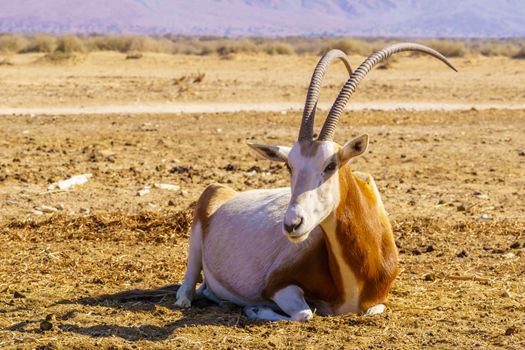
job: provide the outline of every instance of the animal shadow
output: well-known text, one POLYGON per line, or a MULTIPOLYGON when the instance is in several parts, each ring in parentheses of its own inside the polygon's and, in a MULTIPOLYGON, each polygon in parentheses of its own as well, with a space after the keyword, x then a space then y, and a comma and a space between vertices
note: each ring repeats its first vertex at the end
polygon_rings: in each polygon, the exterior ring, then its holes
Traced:
MULTIPOLYGON (((103 322, 92 326, 83 326, 72 322, 78 312, 78 309, 71 309, 53 319, 54 326, 64 332, 71 332, 96 338, 105 337, 118 337, 130 341, 144 340, 159 341, 168 339, 178 328, 183 327, 203 325, 211 325, 229 327, 240 327, 254 322, 244 316, 241 308, 232 304, 226 304, 222 308, 202 297, 196 297, 190 309, 179 309, 174 306, 176 293, 180 285, 169 285, 156 289, 146 290, 136 289, 92 297, 87 297, 71 300, 62 300, 57 302, 52 306, 77 305, 83 307, 89 307, 98 306, 114 308, 117 314, 119 310, 125 310, 132 315, 136 312, 151 312, 151 318, 169 315, 170 311, 182 311, 183 317, 160 326, 151 324, 143 324, 136 326, 125 326, 103 322)), ((46 319, 20 322, 5 329, 5 330, 29 333, 42 333, 42 323, 46 319)), ((85 309, 81 312, 85 314, 85 309)))

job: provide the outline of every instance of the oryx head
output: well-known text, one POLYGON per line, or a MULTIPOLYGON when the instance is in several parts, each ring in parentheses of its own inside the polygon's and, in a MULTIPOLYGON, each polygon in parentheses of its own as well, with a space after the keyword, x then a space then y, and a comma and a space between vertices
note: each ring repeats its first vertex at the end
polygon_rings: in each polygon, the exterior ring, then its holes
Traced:
POLYGON ((340 198, 339 177, 339 169, 351 159, 362 154, 368 147, 368 135, 362 135, 341 146, 334 142, 333 139, 337 123, 350 97, 364 77, 374 66, 390 57, 392 54, 403 51, 418 51, 429 54, 442 61, 452 69, 456 70, 446 58, 434 50, 422 45, 410 43, 401 43, 380 50, 370 56, 353 73, 346 54, 338 50, 331 50, 321 58, 313 74, 308 91, 299 135, 297 140, 292 147, 255 144, 248 144, 264 157, 271 160, 285 162, 290 172, 291 178, 291 198, 283 220, 283 232, 293 243, 298 243, 306 239, 311 231, 322 222, 338 207, 340 198), (314 139, 313 127, 316 108, 322 79, 329 64, 337 59, 342 60, 351 76, 341 90, 326 119, 318 138, 314 139))

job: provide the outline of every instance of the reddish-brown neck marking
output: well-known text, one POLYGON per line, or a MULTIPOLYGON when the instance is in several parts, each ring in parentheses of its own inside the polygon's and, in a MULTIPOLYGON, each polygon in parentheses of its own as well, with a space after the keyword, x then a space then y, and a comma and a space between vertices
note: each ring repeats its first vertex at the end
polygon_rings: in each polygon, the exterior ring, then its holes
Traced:
POLYGON ((336 240, 341 246, 346 261, 360 285, 359 306, 361 310, 366 310, 370 307, 383 302, 397 273, 397 251, 394 241, 391 226, 385 212, 376 195, 373 187, 353 174, 348 164, 339 169, 340 194, 340 202, 335 213, 336 226, 335 231, 336 240))

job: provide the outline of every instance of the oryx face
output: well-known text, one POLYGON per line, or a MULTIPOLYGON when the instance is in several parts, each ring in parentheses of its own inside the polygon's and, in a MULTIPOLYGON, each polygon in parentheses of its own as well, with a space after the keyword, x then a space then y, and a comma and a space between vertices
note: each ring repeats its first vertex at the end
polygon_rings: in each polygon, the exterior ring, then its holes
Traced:
POLYGON ((286 162, 291 178, 291 199, 283 219, 283 232, 292 242, 297 243, 301 242, 308 238, 309 233, 332 213, 338 207, 340 195, 338 170, 352 158, 364 152, 368 143, 368 135, 362 135, 346 144, 342 147, 331 141, 297 141, 292 148, 276 146, 249 144, 259 153, 269 159, 286 162))

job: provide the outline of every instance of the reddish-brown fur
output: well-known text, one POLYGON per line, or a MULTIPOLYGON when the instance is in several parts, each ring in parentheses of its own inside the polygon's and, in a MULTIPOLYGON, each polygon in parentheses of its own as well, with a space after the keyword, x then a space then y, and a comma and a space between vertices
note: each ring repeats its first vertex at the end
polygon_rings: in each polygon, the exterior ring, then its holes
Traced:
POLYGON ((367 310, 368 308, 384 301, 393 281, 397 274, 397 249, 394 242, 391 226, 384 210, 378 206, 377 199, 371 186, 351 173, 350 166, 346 165, 339 169, 340 190, 341 196, 339 205, 336 211, 336 236, 343 249, 346 258, 357 280, 362 283, 362 287, 359 302, 360 310, 367 310))
POLYGON ((207 187, 200 196, 195 209, 194 219, 194 223, 199 222, 201 226, 203 241, 207 234, 209 222, 212 216, 218 208, 236 194, 237 192, 229 187, 219 184, 212 184, 207 187))
MULTIPOLYGON (((361 286, 359 301, 359 307, 363 311, 379 303, 383 302, 397 273, 397 250, 395 246, 390 223, 383 209, 379 207, 373 189, 369 184, 353 175, 349 166, 345 165, 339 169, 339 177, 341 196, 339 205, 336 211, 336 237, 355 276, 361 286)), ((269 299, 279 290, 291 284, 297 285, 303 289, 307 299, 325 301, 334 308, 344 303, 344 292, 341 275, 342 268, 336 263, 334 254, 330 249, 327 238, 316 246, 304 257, 291 266, 287 266, 274 272, 269 278, 269 282, 264 291, 264 296, 269 299)))

